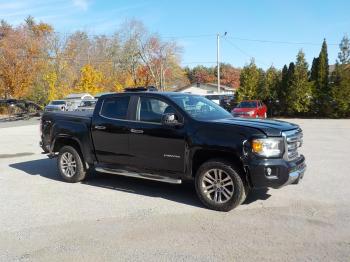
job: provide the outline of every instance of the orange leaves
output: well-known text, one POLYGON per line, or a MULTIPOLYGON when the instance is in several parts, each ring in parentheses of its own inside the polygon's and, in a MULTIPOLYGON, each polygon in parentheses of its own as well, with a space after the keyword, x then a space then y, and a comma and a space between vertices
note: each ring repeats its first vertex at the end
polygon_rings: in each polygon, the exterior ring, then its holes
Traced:
POLYGON ((180 65, 180 50, 176 43, 162 40, 159 36, 149 33, 140 21, 132 21, 122 26, 112 37, 102 36, 91 37, 85 32, 78 31, 68 36, 56 33, 50 25, 42 22, 37 24, 33 17, 29 17, 20 26, 12 26, 0 20, 0 98, 5 97, 24 98, 28 96, 38 99, 36 94, 40 93, 40 102, 49 100, 62 98, 69 93, 78 92, 88 92, 92 94, 108 91, 121 91, 126 87, 153 85, 157 87, 175 87, 185 85, 188 81, 180 65))
POLYGON ((33 32, 39 36, 41 36, 49 34, 53 32, 53 29, 51 25, 44 23, 43 24, 42 22, 38 24, 33 26, 32 31, 33 29, 33 32))
POLYGON ((81 68, 81 76, 76 88, 78 92, 86 92, 94 95, 103 91, 102 81, 103 79, 103 73, 93 68, 93 66, 89 64, 87 64, 81 68))
MULTIPOLYGON (((19 26, 15 28, 6 26, 6 33, 3 38, 0 39, 0 96, 7 97, 23 98, 27 96, 29 91, 32 86, 35 79, 46 61, 39 58, 42 52, 42 39, 35 35, 31 34, 31 32, 26 26, 19 26)), ((5 28, 1 27, 0 30, 5 28)), ((44 25, 40 24, 38 25, 42 26, 44 25)))

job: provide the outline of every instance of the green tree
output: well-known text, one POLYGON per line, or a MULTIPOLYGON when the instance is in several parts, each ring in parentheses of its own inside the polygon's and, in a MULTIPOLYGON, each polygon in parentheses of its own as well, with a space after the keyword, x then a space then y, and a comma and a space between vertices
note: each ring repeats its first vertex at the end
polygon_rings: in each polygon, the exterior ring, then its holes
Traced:
POLYGON ((290 66, 290 69, 288 83, 287 108, 287 113, 292 114, 307 113, 309 109, 311 97, 311 85, 308 78, 308 65, 305 59, 305 55, 301 49, 297 55, 295 66, 290 66))
POLYGON ((328 56, 326 40, 324 40, 322 46, 318 59, 314 59, 311 72, 311 79, 314 83, 313 84, 312 105, 314 109, 314 113, 315 113, 321 116, 329 116, 331 112, 331 103, 330 99, 331 95, 331 92, 329 84, 329 71, 328 56))
POLYGON ((348 37, 346 36, 344 36, 339 45, 340 51, 338 54, 338 58, 341 64, 349 64, 350 62, 350 41, 348 37))
POLYGON ((265 71, 267 72, 264 72, 261 68, 259 71, 260 76, 259 78, 259 82, 257 90, 257 97, 263 101, 266 102, 277 97, 276 92, 276 85, 278 82, 278 71, 272 66, 265 71))
POLYGON ((280 82, 280 72, 274 67, 272 66, 265 71, 267 72, 260 71, 260 79, 261 79, 259 84, 257 94, 258 92, 258 98, 264 101, 264 103, 268 105, 267 106, 269 110, 268 115, 279 113, 277 112, 278 108, 277 107, 278 93, 280 82))
POLYGON ((284 107, 282 108, 282 112, 286 113, 284 114, 292 115, 293 113, 293 111, 291 107, 290 108, 291 95, 293 92, 293 85, 295 74, 295 66, 294 62, 291 62, 289 65, 288 70, 286 75, 286 79, 284 80, 285 84, 284 95, 285 95, 284 100, 284 107))
POLYGON ((284 65, 284 66, 281 73, 281 80, 277 90, 278 108, 278 112, 279 114, 283 114, 285 110, 286 102, 287 89, 288 77, 288 69, 287 65, 284 65))
POLYGON ((260 77, 260 73, 253 59, 252 59, 250 63, 243 68, 240 75, 240 87, 238 90, 238 101, 240 101, 244 99, 253 99, 257 97, 257 91, 259 83, 260 77))
POLYGON ((331 79, 331 87, 332 99, 334 103, 333 117, 346 117, 350 116, 350 46, 348 37, 344 36, 339 46, 340 50, 338 56, 339 62, 338 60, 335 66, 335 70, 332 72, 331 79))
POLYGON ((337 63, 334 71, 331 76, 332 96, 334 103, 335 108, 333 112, 333 117, 350 117, 350 65, 344 65, 337 63))

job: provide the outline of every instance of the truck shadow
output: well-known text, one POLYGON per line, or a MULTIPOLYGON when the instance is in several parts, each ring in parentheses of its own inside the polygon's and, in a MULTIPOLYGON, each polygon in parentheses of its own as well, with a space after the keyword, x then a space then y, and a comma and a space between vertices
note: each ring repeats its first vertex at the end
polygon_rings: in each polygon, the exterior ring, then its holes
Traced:
MULTIPOLYGON (((85 185, 99 187, 109 189, 151 197, 157 197, 180 203, 197 207, 204 208, 196 195, 196 194, 193 182, 185 182, 179 185, 169 184, 155 181, 143 180, 139 179, 107 174, 97 173, 92 173, 86 180, 80 183, 85 185)), ((65 183, 58 175, 56 164, 56 159, 50 159, 41 159, 17 163, 9 165, 11 167, 22 171, 29 175, 38 175, 45 178, 65 183)), ((265 200, 271 196, 267 193, 267 189, 263 190, 255 190, 251 192, 246 200, 243 204, 249 204, 258 200, 265 200)))

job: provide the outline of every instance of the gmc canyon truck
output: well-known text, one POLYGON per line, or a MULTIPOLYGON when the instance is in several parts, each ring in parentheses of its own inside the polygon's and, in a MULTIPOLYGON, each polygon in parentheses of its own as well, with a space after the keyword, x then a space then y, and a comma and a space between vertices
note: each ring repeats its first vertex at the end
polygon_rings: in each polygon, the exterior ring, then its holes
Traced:
POLYGON ((84 180, 91 169, 100 172, 178 184, 185 180, 194 180, 195 188, 201 202, 208 208, 221 211, 229 211, 243 202, 251 189, 258 188, 278 188, 291 184, 297 184, 304 174, 306 168, 304 155, 299 154, 298 149, 302 144, 302 130, 297 125, 286 122, 273 120, 235 118, 217 104, 203 97, 184 93, 139 91, 104 95, 99 98, 93 112, 44 112, 41 121, 41 147, 51 157, 57 156, 57 164, 60 176, 67 182, 78 182, 84 180))

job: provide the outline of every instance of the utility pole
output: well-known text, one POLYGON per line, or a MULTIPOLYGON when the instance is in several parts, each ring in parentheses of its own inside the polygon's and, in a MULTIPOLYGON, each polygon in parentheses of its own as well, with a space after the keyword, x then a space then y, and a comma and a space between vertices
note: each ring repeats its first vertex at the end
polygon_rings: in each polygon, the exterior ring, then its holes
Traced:
POLYGON ((160 67, 160 91, 163 91, 163 83, 162 78, 163 72, 162 74, 163 69, 162 62, 161 60, 160 67))
POLYGON ((220 49, 219 51, 220 47, 220 34, 217 34, 217 92, 219 93, 221 92, 220 87, 220 49))
MULTIPOLYGON (((220 34, 217 34, 217 91, 220 95, 221 92, 220 81, 220 34)), ((225 37, 227 34, 227 32, 225 32, 223 36, 225 37)))

